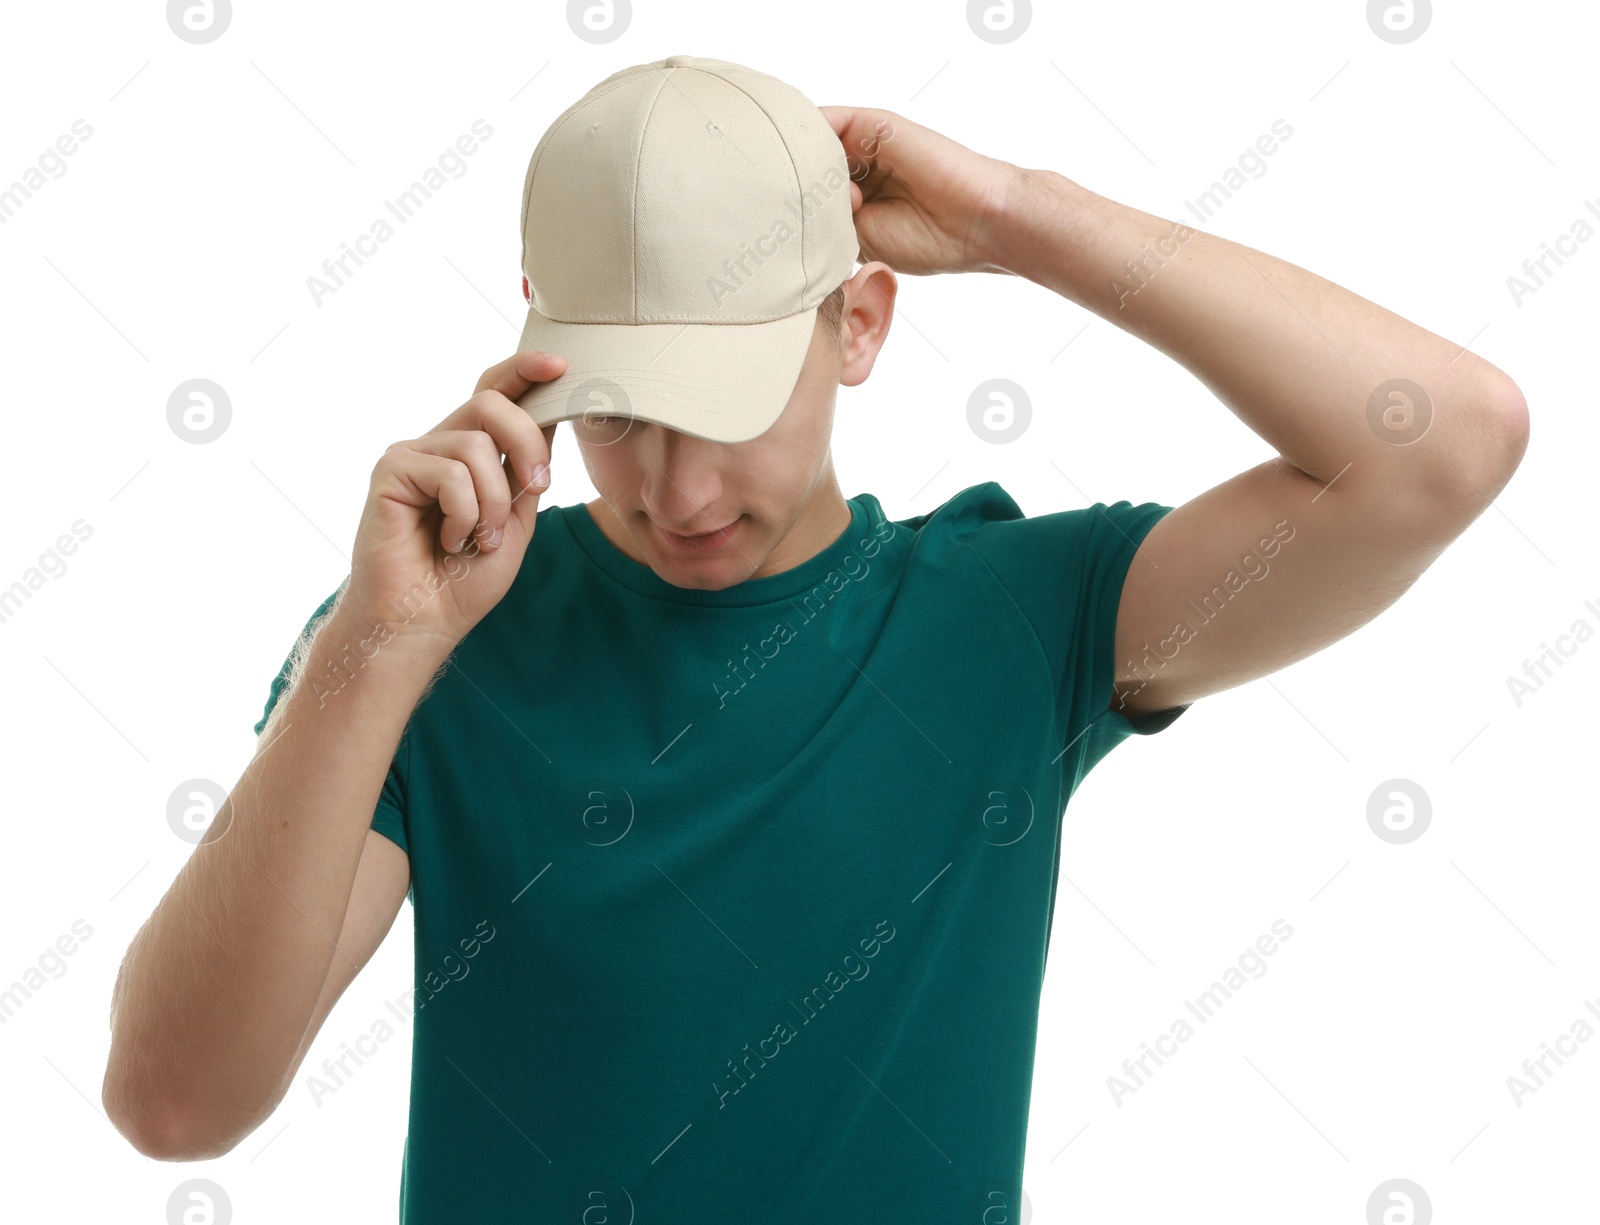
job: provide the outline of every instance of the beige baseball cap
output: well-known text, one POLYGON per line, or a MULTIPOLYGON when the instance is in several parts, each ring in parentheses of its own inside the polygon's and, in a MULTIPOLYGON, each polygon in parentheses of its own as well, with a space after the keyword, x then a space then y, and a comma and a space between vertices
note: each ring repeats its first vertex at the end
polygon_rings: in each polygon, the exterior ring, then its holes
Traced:
POLYGON ((823 114, 799 90, 773 77, 727 61, 678 55, 619 71, 596 85, 551 124, 530 157, 522 201, 523 268, 532 299, 519 344, 566 357, 568 366, 559 378, 532 388, 518 400, 540 426, 584 416, 629 416, 713 441, 741 442, 763 434, 780 416, 796 383, 812 336, 817 306, 853 272, 859 249, 853 221, 845 150, 823 114))

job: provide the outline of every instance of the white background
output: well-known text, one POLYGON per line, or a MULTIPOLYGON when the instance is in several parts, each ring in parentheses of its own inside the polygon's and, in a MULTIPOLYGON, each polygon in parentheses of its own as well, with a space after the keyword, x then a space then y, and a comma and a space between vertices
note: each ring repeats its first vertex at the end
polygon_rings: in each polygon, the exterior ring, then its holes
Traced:
MULTIPOLYGON (((1580 619, 1600 627, 1600 581, 1588 518, 1568 492, 1591 484, 1596 431, 1592 352, 1600 242, 1589 242, 1519 306, 1506 282, 1600 197, 1591 84, 1598 23, 1592 8, 1449 4, 1406 46, 1379 40, 1359 3, 1042 5, 1022 38, 998 47, 975 36, 960 4, 809 2, 795 7, 639 3, 624 35, 604 46, 576 38, 560 5, 240 4, 225 35, 199 47, 174 36, 159 5, 11 6, 4 20, 0 185, 16 179, 81 118, 94 133, 0 228, 8 524, 0 539, 0 588, 20 580, 78 519, 93 533, 0 629, 9 825, 0 929, 0 991, 82 919, 93 933, 0 1027, 6 1202, 14 1219, 164 1221, 172 1188, 197 1175, 224 1186, 238 1222, 392 1220, 407 1109, 408 1027, 318 1106, 304 1075, 371 1027, 411 978, 410 910, 325 1024, 295 1086, 274 1116, 222 1160, 183 1166, 143 1159, 109 1125, 99 1104, 111 985, 127 944, 191 851, 166 825, 168 795, 192 777, 230 786, 250 757, 267 686, 308 614, 342 579, 371 467, 388 442, 421 434, 468 396, 481 370, 513 351, 521 324, 518 210, 528 155, 555 115, 612 71, 678 53, 730 59, 786 79, 817 103, 884 106, 991 156, 1060 172, 1106 196, 1172 219, 1280 118, 1294 135, 1203 228, 1306 267, 1480 354, 1514 377, 1531 407, 1532 443, 1510 487, 1396 605, 1353 636, 1269 678, 1201 701, 1167 733, 1127 744, 1098 766, 1070 804, 1041 1025, 1025 1182, 1036 1220, 1363 1223, 1372 1189, 1399 1176, 1425 1187, 1438 1222, 1572 1221, 1592 1190, 1600 1042, 1590 1042, 1518 1106, 1506 1081, 1600 999, 1594 916, 1593 694, 1600 644, 1585 644, 1519 708, 1505 681, 1580 619), (1106 1081, 1280 917, 1295 935, 1144 1087, 1117 1105, 1106 1081), (306 281, 480 118, 494 135, 392 240, 318 307, 306 281), (1433 823, 1415 843, 1391 846, 1367 826, 1367 796, 1396 776, 1427 790, 1433 823), (234 415, 220 439, 197 447, 167 426, 167 395, 191 377, 224 386, 234 415)), ((841 392, 833 450, 844 494, 875 493, 892 519, 927 512, 973 483, 999 480, 1029 515, 1123 499, 1178 504, 1272 454, 1185 370, 1114 326, 1022 279, 978 276, 901 279, 898 319, 870 381, 841 392), (967 427, 966 394, 993 376, 1027 388, 1035 418, 1019 444, 992 446, 967 427)), ((593 497, 567 429, 560 430, 547 505, 593 497)))

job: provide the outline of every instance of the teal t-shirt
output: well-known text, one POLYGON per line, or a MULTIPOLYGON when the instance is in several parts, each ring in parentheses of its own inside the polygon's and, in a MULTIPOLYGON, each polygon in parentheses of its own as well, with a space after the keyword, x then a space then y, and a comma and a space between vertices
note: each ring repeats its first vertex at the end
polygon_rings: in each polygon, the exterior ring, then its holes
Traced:
MULTIPOLYGON (((399 1192, 401 1222, 912 1222, 968 1225, 999 1205, 1019 1206, 1039 1002, 1054 904, 1062 811, 1084 774, 1123 739, 1165 729, 1187 706, 1133 722, 1112 707, 1114 628, 1123 578, 1144 535, 1171 507, 1124 502, 1030 517, 993 481, 967 488, 930 513, 890 522, 870 493, 848 499, 853 523, 833 544, 796 568, 717 591, 677 588, 614 547, 581 504, 545 508, 508 594, 463 640, 409 720, 371 824, 410 854, 416 966, 410 1110, 399 1192)), ((283 689, 288 661, 271 688, 267 713, 283 689)))

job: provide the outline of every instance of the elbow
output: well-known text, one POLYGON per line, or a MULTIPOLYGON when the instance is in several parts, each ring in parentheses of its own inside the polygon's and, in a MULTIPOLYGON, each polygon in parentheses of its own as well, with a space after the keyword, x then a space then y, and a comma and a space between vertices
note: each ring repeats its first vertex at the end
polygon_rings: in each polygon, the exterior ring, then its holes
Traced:
POLYGON ((1508 378, 1501 377, 1491 391, 1478 400, 1476 411, 1471 414, 1471 424, 1458 433, 1444 465, 1429 465, 1435 469, 1429 501, 1437 515, 1450 522, 1465 525, 1483 512, 1513 478, 1526 452, 1530 434, 1528 405, 1519 388, 1508 378))
POLYGON ((135 1091, 109 1065, 102 1087, 102 1103, 108 1120, 138 1153, 153 1160, 172 1162, 187 1162, 216 1159, 236 1148, 239 1137, 222 1138, 206 1132, 181 1112, 158 1100, 154 1095, 135 1091))
POLYGON ((1530 429, 1527 403, 1519 387, 1508 378, 1503 378, 1494 395, 1489 400, 1488 414, 1493 424, 1501 475, 1498 488, 1504 485, 1519 466, 1528 445, 1530 429))
POLYGON ((186 1143, 180 1134, 168 1130, 152 1129, 148 1127, 130 1128, 119 1124, 118 1129, 134 1149, 143 1156, 157 1161, 180 1162, 203 1160, 205 1156, 186 1143))
POLYGON ((189 1161, 189 1149, 180 1133, 163 1119, 148 1115, 138 1116, 116 1110, 109 1093, 103 1093, 102 1100, 107 1117, 119 1134, 142 1156, 159 1161, 189 1161))

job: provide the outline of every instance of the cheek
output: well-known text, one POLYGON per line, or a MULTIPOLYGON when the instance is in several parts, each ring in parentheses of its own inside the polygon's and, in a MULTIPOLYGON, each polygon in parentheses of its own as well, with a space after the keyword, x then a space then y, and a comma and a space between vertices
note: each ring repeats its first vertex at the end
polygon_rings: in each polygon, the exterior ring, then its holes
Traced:
POLYGON ((764 457, 771 469, 785 471, 797 468, 815 471, 830 446, 833 422, 833 406, 823 394, 817 398, 807 397, 788 406, 771 433, 771 448, 774 454, 764 457))
POLYGON ((597 445, 590 441, 580 441, 577 447, 591 482, 598 491, 608 494, 625 473, 626 459, 619 446, 597 445))
POLYGON ((745 456, 739 483, 748 500, 769 505, 786 505, 803 496, 815 482, 818 455, 817 440, 807 431, 788 431, 782 438, 775 437, 756 455, 745 456))

